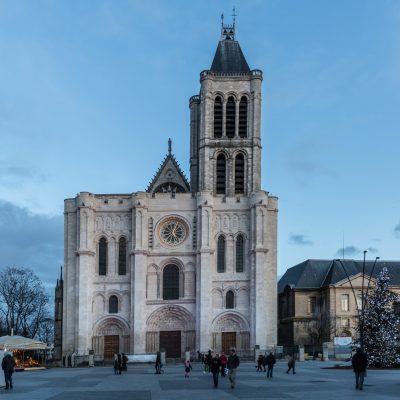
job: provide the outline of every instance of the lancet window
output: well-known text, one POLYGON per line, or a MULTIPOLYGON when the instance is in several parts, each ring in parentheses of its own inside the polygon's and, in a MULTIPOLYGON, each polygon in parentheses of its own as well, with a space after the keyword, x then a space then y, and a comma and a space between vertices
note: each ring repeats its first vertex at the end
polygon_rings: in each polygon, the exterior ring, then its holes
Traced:
POLYGON ((219 154, 217 158, 216 171, 216 193, 219 194, 225 194, 226 188, 226 160, 224 155, 223 154, 219 154))
POLYGON ((172 264, 166 266, 163 271, 163 300, 170 300, 179 299, 179 270, 178 266, 172 264))
POLYGON ((244 193, 244 158, 242 154, 238 154, 235 159, 235 194, 244 193))
POLYGON ((225 237, 222 235, 218 237, 217 246, 217 273, 221 273, 225 272, 225 237))
POLYGON ((118 274, 121 275, 126 275, 127 254, 126 250, 127 250, 126 242, 126 238, 122 236, 119 240, 119 248, 118 267, 118 274))
POLYGON ((223 124, 223 105, 222 100, 220 96, 217 96, 214 101, 214 138, 221 138, 222 136, 223 124))
POLYGON ((233 96, 229 96, 226 106, 226 136, 229 138, 233 138, 235 135, 235 127, 236 109, 236 105, 235 100, 233 96))
POLYGON ((98 264, 99 270, 99 275, 106 275, 107 271, 107 241, 104 237, 99 240, 99 260, 98 258, 99 266, 98 264))

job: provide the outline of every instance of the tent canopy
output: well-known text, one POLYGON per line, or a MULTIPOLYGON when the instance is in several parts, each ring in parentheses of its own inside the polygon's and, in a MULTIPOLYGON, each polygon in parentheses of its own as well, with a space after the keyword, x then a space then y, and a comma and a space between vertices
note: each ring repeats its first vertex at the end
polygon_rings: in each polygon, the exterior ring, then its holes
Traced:
POLYGON ((40 350, 49 348, 46 343, 36 340, 19 336, 2 336, 0 339, 0 350, 40 350))

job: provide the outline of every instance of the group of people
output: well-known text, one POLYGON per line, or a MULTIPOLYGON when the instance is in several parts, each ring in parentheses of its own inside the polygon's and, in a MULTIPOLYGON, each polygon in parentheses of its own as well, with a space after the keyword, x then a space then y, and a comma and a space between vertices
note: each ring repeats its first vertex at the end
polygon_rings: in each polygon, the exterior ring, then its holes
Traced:
MULTIPOLYGON (((202 361, 204 366, 204 373, 211 373, 213 378, 214 388, 218 388, 219 376, 224 377, 228 376, 230 383, 231 388, 234 389, 236 385, 236 371, 240 363, 240 359, 236 353, 236 349, 232 348, 231 347, 229 356, 227 357, 223 351, 220 356, 217 352, 214 356, 210 349, 207 354, 201 355, 198 351, 198 359, 202 361)), ((186 372, 186 365, 185 370, 186 372)))
POLYGON ((127 371, 127 369, 128 357, 123 353, 121 354, 117 353, 119 354, 114 354, 114 361, 113 365, 114 369, 114 374, 117 375, 121 375, 122 373, 122 371, 127 371))
POLYGON ((273 376, 273 368, 276 362, 276 359, 274 355, 273 355, 271 351, 269 354, 265 353, 265 355, 260 354, 257 360, 257 366, 256 364, 257 372, 261 372, 262 371, 267 372, 267 378, 272 378, 273 376))

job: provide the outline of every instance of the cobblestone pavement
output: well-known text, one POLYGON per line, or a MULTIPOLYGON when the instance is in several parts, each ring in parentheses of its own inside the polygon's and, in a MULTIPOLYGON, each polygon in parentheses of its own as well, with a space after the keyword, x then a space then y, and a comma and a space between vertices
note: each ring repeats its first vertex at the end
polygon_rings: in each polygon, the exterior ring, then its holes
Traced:
POLYGON ((231 390, 227 378, 220 378, 219 388, 214 390, 211 374, 203 374, 200 364, 194 364, 194 369, 190 378, 185 379, 183 365, 166 365, 164 374, 155 375, 153 365, 129 365, 128 372, 115 376, 111 367, 78 368, 57 368, 39 371, 18 372, 13 375, 15 388, 11 391, 0 388, 0 399, 31 400, 112 400, 119 398, 126 400, 182 400, 192 400, 216 398, 220 400, 231 398, 251 400, 256 399, 320 399, 325 400, 338 399, 343 400, 359 398, 368 399, 400 399, 400 371, 390 370, 383 371, 369 370, 363 392, 354 389, 354 377, 351 370, 325 369, 335 364, 331 362, 307 361, 296 364, 296 375, 286 374, 286 363, 279 361, 274 369, 274 377, 268 380, 265 373, 256 371, 253 363, 241 363, 237 373, 237 387, 231 390))

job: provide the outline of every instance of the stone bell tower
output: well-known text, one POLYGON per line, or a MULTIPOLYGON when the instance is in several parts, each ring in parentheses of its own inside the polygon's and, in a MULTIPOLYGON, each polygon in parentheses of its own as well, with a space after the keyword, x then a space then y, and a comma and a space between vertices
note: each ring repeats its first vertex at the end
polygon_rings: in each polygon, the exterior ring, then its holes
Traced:
POLYGON ((225 25, 222 20, 221 29, 221 37, 210 69, 202 71, 200 75, 201 90, 199 96, 194 96, 190 99, 191 121, 191 154, 190 161, 191 187, 193 192, 211 192, 215 195, 223 195, 231 198, 236 195, 245 196, 260 190, 261 168, 261 146, 260 131, 262 71, 250 69, 238 42, 235 37, 235 22, 231 25, 225 25))

